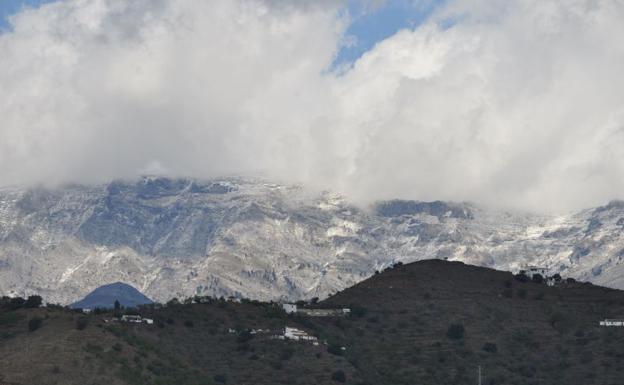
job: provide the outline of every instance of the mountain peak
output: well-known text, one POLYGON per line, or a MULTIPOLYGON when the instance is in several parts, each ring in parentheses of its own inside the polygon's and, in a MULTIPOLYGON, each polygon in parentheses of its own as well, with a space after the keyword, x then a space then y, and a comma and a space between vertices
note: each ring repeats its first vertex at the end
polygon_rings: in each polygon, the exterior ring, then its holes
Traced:
POLYGON ((153 303, 154 302, 131 285, 121 282, 116 282, 98 287, 90 293, 83 299, 69 306, 73 308, 85 308, 89 309, 98 308, 113 308, 115 301, 119 301, 120 304, 125 307, 136 307, 140 305, 153 303))

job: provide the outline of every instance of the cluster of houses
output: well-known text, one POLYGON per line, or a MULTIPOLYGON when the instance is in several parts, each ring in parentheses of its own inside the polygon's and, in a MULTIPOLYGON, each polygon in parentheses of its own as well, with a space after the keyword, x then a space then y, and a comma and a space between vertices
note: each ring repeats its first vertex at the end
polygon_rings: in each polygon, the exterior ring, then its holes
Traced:
POLYGON ((606 319, 604 320, 599 322, 599 325, 602 326, 613 327, 611 326, 619 327, 623 327, 624 325, 624 319, 606 319))
POLYGON ((120 317, 116 317, 109 320, 108 319, 104 319, 105 324, 106 323, 113 322, 120 322, 138 324, 146 324, 150 325, 154 324, 154 320, 150 318, 141 317, 140 315, 123 315, 120 317))
POLYGON ((297 341, 303 341, 310 342, 314 345, 319 345, 317 337, 310 335, 306 332, 297 328, 291 327, 286 326, 284 329, 282 334, 275 336, 277 339, 281 339, 297 341))
POLYGON ((295 304, 284 303, 281 308, 288 314, 294 314, 307 316, 318 317, 338 317, 345 316, 350 314, 350 309, 346 308, 336 309, 318 309, 300 308, 295 304))
POLYGON ((548 286, 554 286, 561 282, 562 280, 559 274, 556 274, 551 276, 549 275, 550 269, 544 267, 534 266, 526 266, 525 268, 519 271, 519 275, 524 275, 533 280, 536 275, 542 277, 544 283, 548 286))

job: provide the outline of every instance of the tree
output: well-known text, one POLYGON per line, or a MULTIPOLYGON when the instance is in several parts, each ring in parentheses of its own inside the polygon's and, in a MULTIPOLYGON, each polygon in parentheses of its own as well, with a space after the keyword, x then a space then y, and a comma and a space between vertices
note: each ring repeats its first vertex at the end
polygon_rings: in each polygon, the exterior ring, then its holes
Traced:
POLYGON ((28 330, 32 332, 33 331, 37 330, 42 324, 43 323, 43 319, 39 317, 34 317, 30 319, 28 323, 28 330))
POLYGON ((85 317, 81 317, 76 320, 76 324, 75 326, 77 330, 84 330, 88 325, 88 319, 85 317))
POLYGON ((560 274, 557 273, 552 276, 552 277, 555 281, 556 282, 561 282, 562 280, 562 278, 560 274))
POLYGON ((251 331, 247 329, 248 330, 244 330, 238 335, 237 340, 240 343, 244 343, 249 341, 254 338, 254 336, 251 332, 251 331))
POLYGON ((496 353, 497 351, 497 346, 495 343, 487 342, 483 345, 483 350, 490 353, 496 353))
POLYGON ((119 301, 117 300, 115 300, 114 305, 114 313, 113 313, 115 317, 120 317, 121 315, 121 305, 119 301))
POLYGON ((346 382, 346 375, 343 370, 338 370, 334 372, 333 371, 331 378, 333 380, 337 382, 343 383, 346 382))
POLYGON ((15 298, 11 298, 9 304, 9 308, 12 310, 18 309, 23 307, 26 301, 24 298, 18 297, 13 297, 15 298))
POLYGON ((327 349, 328 352, 332 354, 340 356, 343 355, 343 351, 341 346, 337 344, 330 343, 327 349))
POLYGON ((361 318, 365 316, 367 313, 367 309, 364 307, 357 305, 353 305, 351 308, 350 316, 353 317, 357 318, 361 318))
POLYGON ((37 308, 41 306, 42 304, 42 297, 37 295, 33 295, 28 297, 24 304, 25 309, 26 308, 37 308))
POLYGON ((463 325, 461 324, 451 324, 448 329, 447 332, 447 336, 452 339, 458 340, 463 338, 464 336, 465 330, 463 325))

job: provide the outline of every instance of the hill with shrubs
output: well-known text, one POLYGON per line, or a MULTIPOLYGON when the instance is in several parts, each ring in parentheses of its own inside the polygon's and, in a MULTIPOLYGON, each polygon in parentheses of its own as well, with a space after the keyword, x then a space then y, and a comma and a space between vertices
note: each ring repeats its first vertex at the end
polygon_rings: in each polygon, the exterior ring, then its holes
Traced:
POLYGON ((3 298, 0 302, 0 385, 60 384, 175 384, 179 385, 232 384, 355 384, 384 385, 419 384, 475 384, 480 366, 483 384, 541 385, 574 383, 612 385, 621 384, 624 355, 624 328, 599 326, 599 321, 608 318, 624 318, 624 292, 562 279, 552 286, 506 272, 438 260, 429 260, 403 265, 399 264, 323 301, 300 302, 298 307, 319 308, 350 308, 350 314, 342 317, 317 317, 285 313, 279 304, 246 300, 238 301, 221 298, 197 297, 143 306, 138 309, 95 310, 88 314, 58 306, 41 306, 41 298, 15 299, 3 298), (316 337, 318 342, 280 339, 286 326, 296 328, 316 337), (125 313, 149 318, 154 324, 120 322, 115 319, 125 313))

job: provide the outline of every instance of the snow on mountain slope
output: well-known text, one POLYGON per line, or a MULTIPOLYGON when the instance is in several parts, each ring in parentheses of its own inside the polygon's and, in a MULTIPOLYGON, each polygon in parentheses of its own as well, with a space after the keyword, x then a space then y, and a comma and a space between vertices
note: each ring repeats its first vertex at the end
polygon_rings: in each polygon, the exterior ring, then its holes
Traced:
POLYGON ((193 295, 242 296, 267 300, 321 297, 349 286, 394 262, 433 258, 443 258, 514 271, 527 263, 549 266, 556 273, 624 289, 623 255, 624 202, 613 202, 606 206, 566 216, 554 217, 494 211, 466 203, 395 201, 381 202, 365 210, 351 205, 342 197, 329 193, 311 194, 299 186, 283 186, 260 180, 229 178, 202 182, 190 180, 148 177, 134 182, 118 182, 92 187, 74 185, 52 190, 7 188, 0 190, 0 294, 19 294, 39 293, 52 302, 70 303, 103 284, 120 281, 131 284, 153 299, 161 301, 193 295))

